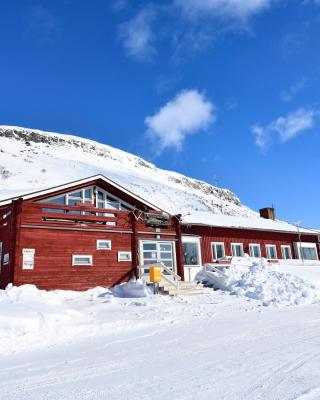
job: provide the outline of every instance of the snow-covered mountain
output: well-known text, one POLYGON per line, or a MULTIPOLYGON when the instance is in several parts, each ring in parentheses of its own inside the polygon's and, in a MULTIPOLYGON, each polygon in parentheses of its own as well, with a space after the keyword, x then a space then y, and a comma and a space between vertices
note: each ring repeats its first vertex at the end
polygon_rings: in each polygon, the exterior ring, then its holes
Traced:
POLYGON ((169 212, 185 214, 200 211, 210 211, 216 214, 221 214, 254 217, 258 214, 242 204, 237 196, 229 190, 215 187, 205 182, 187 177, 178 173, 159 169, 152 164, 134 155, 106 145, 80 137, 10 126, 0 126, 0 199, 3 199, 87 177, 101 173, 142 197, 169 212))

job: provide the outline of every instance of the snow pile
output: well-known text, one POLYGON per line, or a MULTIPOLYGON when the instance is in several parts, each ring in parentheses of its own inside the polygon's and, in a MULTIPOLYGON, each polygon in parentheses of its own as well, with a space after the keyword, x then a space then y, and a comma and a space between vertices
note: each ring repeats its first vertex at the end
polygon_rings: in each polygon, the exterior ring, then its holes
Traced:
POLYGON ((251 266, 238 268, 236 264, 229 268, 225 268, 220 272, 202 271, 197 278, 202 280, 206 280, 218 288, 239 296, 261 301, 264 306, 268 306, 272 305, 279 306, 309 304, 316 302, 320 300, 320 288, 310 282, 299 277, 277 271, 264 260, 252 261, 251 266))
POLYGON ((130 298, 134 298, 147 297, 151 295, 151 290, 145 285, 141 279, 137 279, 139 280, 130 280, 126 283, 124 283, 117 285, 113 288, 113 292, 115 296, 119 297, 130 298))
POLYGON ((42 332, 50 327, 61 326, 67 324, 71 325, 77 321, 81 321, 83 314, 66 303, 76 299, 93 300, 99 296, 104 295, 111 292, 104 288, 99 287, 83 292, 66 291, 60 290, 51 291, 39 290, 36 286, 28 284, 17 287, 10 284, 5 290, 0 290, 0 341, 6 338, 19 336, 37 332, 42 332))

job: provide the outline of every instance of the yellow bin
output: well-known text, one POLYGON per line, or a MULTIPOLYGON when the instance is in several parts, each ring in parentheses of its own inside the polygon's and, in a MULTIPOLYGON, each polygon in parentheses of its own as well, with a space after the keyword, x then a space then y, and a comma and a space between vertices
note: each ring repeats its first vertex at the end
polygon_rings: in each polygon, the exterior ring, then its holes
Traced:
POLYGON ((159 267, 150 267, 149 273, 150 283, 160 282, 161 280, 161 268, 159 267))

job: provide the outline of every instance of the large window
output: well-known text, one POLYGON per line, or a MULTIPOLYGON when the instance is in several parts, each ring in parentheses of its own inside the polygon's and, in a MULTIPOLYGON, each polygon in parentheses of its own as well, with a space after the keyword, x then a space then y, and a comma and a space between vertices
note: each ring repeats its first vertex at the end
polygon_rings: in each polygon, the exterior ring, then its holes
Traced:
POLYGON ((214 261, 225 257, 225 246, 223 242, 213 242, 211 243, 212 253, 212 260, 214 261))
POLYGON ((165 266, 171 269, 175 268, 174 246, 174 242, 160 241, 141 241, 140 253, 141 261, 140 261, 142 265, 149 265, 154 264, 159 262, 163 262, 165 266))
POLYGON ((185 266, 200 266, 201 262, 200 259, 200 247, 199 238, 195 237, 183 237, 182 240, 184 263, 185 266))
MULTIPOLYGON (((66 205, 73 206, 79 203, 95 204, 96 207, 99 208, 117 210, 128 210, 132 209, 131 205, 130 205, 111 195, 102 189, 92 186, 86 188, 80 189, 76 191, 66 193, 62 195, 56 196, 41 200, 42 203, 47 203, 61 205, 66 205)), ((73 212, 79 213, 79 211, 75 211, 73 212)), ((102 214, 106 216, 106 214, 102 214)))
POLYGON ((241 243, 233 243, 232 242, 231 247, 232 256, 237 257, 243 257, 244 253, 243 248, 243 244, 241 243))
POLYGON ((276 246, 274 245, 266 245, 266 247, 267 259, 268 259, 272 260, 277 259, 277 255, 276 246))
POLYGON ((283 245, 281 246, 282 258, 285 259, 292 259, 291 248, 289 245, 283 245))
POLYGON ((259 258, 261 257, 261 253, 260 244, 249 244, 249 247, 250 257, 259 258))
POLYGON ((299 242, 295 243, 297 253, 300 259, 307 260, 318 260, 317 247, 315 243, 299 242))

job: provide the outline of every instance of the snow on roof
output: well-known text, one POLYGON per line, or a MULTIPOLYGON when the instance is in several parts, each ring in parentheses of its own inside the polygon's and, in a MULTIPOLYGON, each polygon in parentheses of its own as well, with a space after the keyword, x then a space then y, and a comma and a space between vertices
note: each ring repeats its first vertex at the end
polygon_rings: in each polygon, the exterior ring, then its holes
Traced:
MULTIPOLYGON (((241 217, 218 214, 214 214, 211 212, 202 212, 198 211, 188 215, 183 216, 182 221, 184 224, 197 225, 221 227, 261 230, 298 233, 298 229, 295 225, 279 220, 273 220, 257 217, 258 218, 250 217, 241 217)), ((299 227, 299 232, 306 234, 315 234, 315 231, 299 227)))

